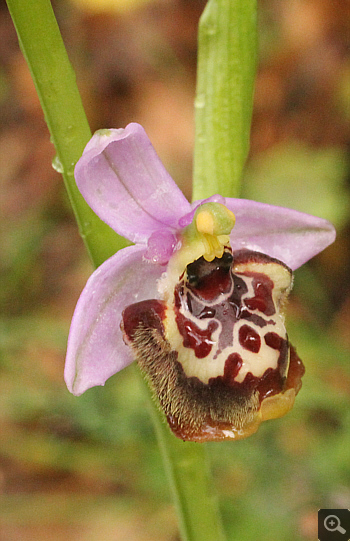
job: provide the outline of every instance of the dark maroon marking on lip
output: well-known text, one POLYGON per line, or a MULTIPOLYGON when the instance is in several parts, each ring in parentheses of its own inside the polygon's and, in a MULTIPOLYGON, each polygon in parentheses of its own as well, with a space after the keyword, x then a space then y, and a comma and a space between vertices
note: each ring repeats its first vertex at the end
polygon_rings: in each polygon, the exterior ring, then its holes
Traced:
POLYGON ((262 313, 268 316, 271 316, 275 314, 275 308, 272 296, 272 292, 274 285, 273 281, 268 277, 261 273, 250 273, 248 272, 244 274, 249 277, 253 277, 254 297, 243 300, 248 309, 253 310, 257 310, 262 313))
POLYGON ((290 361, 289 366, 288 373, 285 385, 285 390, 293 388, 295 389, 295 393, 297 394, 301 388, 302 384, 302 378, 305 373, 305 368, 302 361, 297 354, 295 348, 290 344, 290 361))
POLYGON ((216 314, 216 310, 213 308, 209 307, 205 307, 200 313, 198 317, 200 318, 198 319, 214 318, 216 314))
POLYGON ((248 325, 243 325, 239 330, 239 342, 241 346, 245 349, 254 353, 258 353, 260 349, 261 345, 261 340, 259 334, 253 329, 248 325))
POLYGON ((232 277, 233 281, 233 290, 228 301, 232 307, 235 313, 236 318, 239 318, 240 308, 242 304, 242 297, 248 290, 247 286, 244 280, 233 273, 232 277))
POLYGON ((164 327, 162 321, 164 320, 166 307, 165 303, 161 301, 152 299, 154 300, 147 300, 132 304, 126 307, 122 314, 122 328, 128 340, 132 341, 136 330, 141 326, 145 328, 156 329, 164 337, 164 327))
MULTIPOLYGON (((181 282, 176 286, 174 294, 174 304, 176 309, 180 309, 180 308, 182 305, 182 299, 183 299, 185 295, 184 290, 184 284, 185 283, 181 282)), ((188 304, 188 300, 186 299, 187 304, 188 304)), ((192 314, 192 309, 190 311, 192 314)))
POLYGON ((247 373, 243 381, 239 382, 235 380, 241 367, 238 354, 231 354, 226 361, 224 371, 224 375, 209 379, 208 385, 212 388, 216 387, 221 389, 225 388, 230 389, 234 396, 250 396, 254 391, 258 391, 260 404, 266 398, 285 391, 286 376, 282 376, 279 364, 275 369, 271 368, 267 369, 261 377, 254 376, 251 372, 247 373), (229 373, 232 369, 232 374, 229 373))
POLYGON ((259 392, 259 397, 260 403, 266 398, 282 392, 291 387, 295 387, 297 393, 301 386, 301 378, 304 372, 304 366, 291 347, 290 363, 288 363, 289 359, 289 344, 288 340, 281 337, 276 333, 270 332, 265 335, 265 341, 268 346, 279 351, 279 356, 276 368, 268 368, 261 377, 255 376, 249 371, 242 382, 234 381, 242 364, 239 364, 240 355, 236 354, 231 354, 225 362, 224 376, 219 376, 208 381, 210 385, 221 382, 222 385, 227 385, 232 389, 234 393, 241 393, 245 396, 249 395, 255 390, 259 392), (232 370, 232 375, 229 374, 232 370))
MULTIPOLYGON (((192 348, 197 358, 205 358, 210 352, 213 346, 212 333, 218 328, 218 321, 210 321, 207 329, 201 330, 195 323, 184 316, 179 310, 183 302, 185 304, 187 309, 192 308, 191 300, 189 299, 190 295, 185 295, 183 283, 180 283, 175 289, 174 297, 175 311, 175 318, 179 332, 183 339, 183 346, 187 348, 192 348)), ((199 314, 196 314, 196 317, 200 318, 199 314)), ((204 305, 200 305, 202 310, 204 305)))
MULTIPOLYGON (((302 381, 301 380, 305 372, 304 366, 293 347, 288 344, 287 340, 281 339, 281 347, 275 349, 280 349, 280 355, 277 369, 268 369, 263 376, 258 386, 261 401, 268 397, 289 389, 294 388, 296 394, 298 393, 302 385, 302 381), (288 348, 290 351, 290 358, 289 365, 285 362, 288 361, 288 348)), ((272 335, 276 333, 268 333, 272 335)))
MULTIPOLYGON (((204 297, 202 288, 199 293, 194 285, 188 287, 186 294, 183 281, 175 287, 175 312, 177 315, 177 321, 185 317, 179 314, 181 306, 195 317, 199 319, 214 319, 222 324, 219 340, 219 349, 218 353, 228 346, 232 346, 233 336, 233 327, 239 316, 242 303, 241 298, 247 291, 247 287, 243 279, 232 274, 232 272, 227 273, 227 265, 230 260, 230 254, 228 253, 227 260, 222 268, 217 268, 217 264, 213 265, 213 262, 206 262, 202 257, 199 269, 206 280, 209 276, 212 281, 209 288, 206 292, 210 291, 211 302, 219 301, 211 306, 203 306, 204 297), (210 269, 215 268, 215 270, 210 272, 206 272, 207 264, 210 269), (226 291, 226 297, 222 294, 226 291)), ((202 279, 201 284, 207 286, 208 284, 202 279)), ((192 268, 193 275, 195 274, 192 268)))
POLYGON ((275 325, 275 321, 271 319, 270 320, 266 320, 262 317, 257 314, 253 314, 246 309, 248 308, 244 308, 240 310, 238 319, 244 319, 252 323, 257 326, 262 328, 266 326, 267 325, 275 325))
POLYGON ((281 336, 274 332, 269 332, 265 334, 264 338, 266 345, 272 348, 280 351, 282 346, 285 341, 281 336))
POLYGON ((213 345, 212 334, 216 329, 219 324, 215 321, 211 321, 208 326, 208 328, 204 330, 200 329, 197 325, 180 314, 176 314, 176 320, 179 331, 183 339, 183 346, 187 348, 192 348, 197 358, 204 358, 209 355, 213 345))
POLYGON ((270 368, 266 370, 262 377, 261 377, 257 388, 259 392, 261 401, 268 397, 273 395, 278 394, 283 391, 286 378, 282 376, 280 372, 279 367, 276 369, 270 368))
POLYGON ((235 380, 241 367, 240 358, 239 354, 231 354, 225 364, 224 375, 214 378, 210 378, 208 384, 210 388, 230 389, 234 396, 249 396, 255 391, 259 391, 259 398, 260 404, 266 397, 278 394, 283 391, 285 387, 286 377, 282 376, 278 366, 276 369, 270 368, 260 377, 255 376, 250 372, 247 373, 243 381, 239 382, 235 380), (232 369, 232 374, 230 373, 232 369))
POLYGON ((221 258, 214 258, 214 260, 210 262, 201 257, 187 266, 187 285, 190 290, 194 290, 196 295, 202 299, 211 302, 221 294, 229 291, 231 287, 231 265, 233 258, 231 252, 225 252, 221 258))
MULTIPOLYGON (((235 273, 235 265, 255 263, 265 264, 273 262, 285 266, 276 260, 260 253, 245 250, 232 253, 226 251, 222 259, 215 258, 212 262, 205 261, 202 257, 187 266, 186 273, 175 288, 174 297, 175 315, 180 334, 186 339, 186 348, 197 342, 185 336, 193 333, 193 319, 186 319, 185 313, 190 312, 197 320, 210 319, 215 320, 221 327, 216 356, 227 348, 233 346, 233 328, 237 321, 246 320, 248 328, 252 324, 262 328, 269 324, 275 325, 275 321, 265 318, 276 313, 272 293, 274 285, 273 281, 263 273, 249 272, 235 273), (245 279, 247 277, 252 279, 253 294, 251 298, 246 298, 248 289, 245 279), (185 327, 185 320, 190 322, 185 327), (202 306, 208 302, 208 306, 202 306)), ((240 336, 245 348, 255 353, 259 351, 261 344, 259 340, 258 333, 245 336, 243 329, 240 336)), ((209 351, 208 343, 203 350, 209 351)), ((199 333, 195 331, 196 336, 200 337, 199 333)), ((205 340, 211 340, 207 336, 205 340)))
POLYGON ((278 366, 281 376, 285 377, 288 370, 289 355, 289 344, 288 340, 282 337, 274 332, 268 332, 264 337, 266 345, 278 351, 279 351, 278 366))
POLYGON ((234 382, 235 378, 238 374, 241 367, 243 363, 242 357, 237 353, 230 354, 225 362, 224 370, 224 374, 222 379, 225 384, 231 385, 237 382, 234 382))

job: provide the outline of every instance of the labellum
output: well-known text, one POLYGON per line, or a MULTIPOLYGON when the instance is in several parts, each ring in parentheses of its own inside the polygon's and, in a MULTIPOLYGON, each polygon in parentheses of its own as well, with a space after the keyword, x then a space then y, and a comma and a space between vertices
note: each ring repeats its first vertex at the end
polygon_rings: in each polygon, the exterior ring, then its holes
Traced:
POLYGON ((300 388, 304 367, 288 340, 283 319, 283 308, 292 284, 292 272, 284 263, 261 253, 248 250, 233 251, 226 245, 221 257, 214 257, 210 262, 202 256, 187 265, 185 271, 179 276, 167 300, 147 300, 130 305, 124 310, 122 326, 126 343, 130 345, 137 361, 168 420, 169 425, 176 436, 185 440, 202 442, 207 441, 244 438, 255 432, 262 421, 282 416, 293 406, 295 396, 300 388))

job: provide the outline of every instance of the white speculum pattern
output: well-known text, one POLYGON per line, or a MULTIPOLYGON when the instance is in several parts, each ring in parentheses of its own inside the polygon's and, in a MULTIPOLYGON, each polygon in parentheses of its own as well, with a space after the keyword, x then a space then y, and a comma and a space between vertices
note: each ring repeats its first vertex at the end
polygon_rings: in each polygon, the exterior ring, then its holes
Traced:
MULTIPOLYGON (((187 377, 196 377, 203 383, 207 384, 212 377, 224 376, 225 364, 230 355, 237 354, 241 357, 241 365, 232 381, 239 383, 243 382, 248 373, 258 378, 262 377, 269 368, 276 370, 281 350, 265 343, 265 335, 273 333, 287 343, 287 335, 282 314, 278 311, 281 299, 286 296, 285 291, 290 289, 292 277, 290 272, 282 264, 274 263, 247 265, 248 273, 230 271, 231 287, 223 293, 221 292, 211 301, 201 298, 184 278, 181 288, 181 305, 178 310, 170 305, 167 311, 166 335, 173 348, 178 351, 178 359, 187 377), (205 356, 198 356, 194 347, 184 345, 183 334, 177 330, 176 313, 184 318, 189 324, 193 323, 201 331, 208 331, 205 340, 211 347, 209 354, 205 356), (264 275, 271 286, 266 293, 270 306, 268 314, 264 313, 257 308, 248 308, 246 303, 255 298, 254 279, 256 288, 257 275, 261 277, 264 282, 264 275), (232 302, 232 296, 234 292, 235 277, 239 277, 246 288, 246 292, 241 294, 237 303, 232 302), (250 348, 248 335, 248 347, 243 347, 240 333, 248 331, 255 337, 255 343, 260 342, 260 346, 256 348, 250 348), (220 316, 200 318, 201 305, 206 312, 211 309, 220 312, 220 316), (195 299, 195 311, 193 307, 193 299, 195 299), (189 306, 187 299, 191 297, 189 306), (209 325, 214 328, 211 332, 209 325)), ((195 343, 197 334, 190 331, 195 343)), ((202 340, 199 335, 198 341, 202 340)))

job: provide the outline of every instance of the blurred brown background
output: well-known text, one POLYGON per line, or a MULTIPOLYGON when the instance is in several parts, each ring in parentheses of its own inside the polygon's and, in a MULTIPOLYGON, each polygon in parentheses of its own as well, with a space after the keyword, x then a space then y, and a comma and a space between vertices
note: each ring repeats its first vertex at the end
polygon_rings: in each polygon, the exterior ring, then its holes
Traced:
MULTIPOLYGON (((18 46, 16 35, 5 2, 0 0, 0 216, 1 238, 0 273, 0 541, 101 541, 174 541, 178 539, 175 515, 151 426, 133 366, 111 379, 104 388, 93 389, 78 399, 70 396, 62 380, 66 338, 75 303, 91 270, 59 174, 51 167, 54 152, 30 74, 18 46)), ((229 539, 299 541, 317 538, 317 508, 350 507, 350 416, 349 412, 350 378, 350 263, 349 176, 350 64, 349 59, 350 5, 347 0, 259 0, 259 60, 251 138, 251 149, 241 196, 302 210, 332 220, 339 232, 336 243, 296 273, 295 288, 288 311, 289 333, 308 369, 297 404, 288 417, 262 427, 257 435, 244 442, 208 445, 229 539)), ((142 124, 170 173, 190 200, 194 123, 197 27, 205 0, 55 0, 54 8, 77 78, 92 130, 104 127, 123 127, 132 120, 142 124)))

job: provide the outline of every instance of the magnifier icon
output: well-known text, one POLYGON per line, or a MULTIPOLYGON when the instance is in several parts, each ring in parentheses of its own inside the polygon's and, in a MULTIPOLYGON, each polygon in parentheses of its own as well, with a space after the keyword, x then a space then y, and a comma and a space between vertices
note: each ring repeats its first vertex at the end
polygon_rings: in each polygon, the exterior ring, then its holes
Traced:
POLYGON ((338 531, 342 534, 346 534, 346 530, 340 525, 340 519, 335 515, 329 515, 325 518, 324 522, 324 526, 328 531, 333 532, 338 531))

